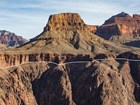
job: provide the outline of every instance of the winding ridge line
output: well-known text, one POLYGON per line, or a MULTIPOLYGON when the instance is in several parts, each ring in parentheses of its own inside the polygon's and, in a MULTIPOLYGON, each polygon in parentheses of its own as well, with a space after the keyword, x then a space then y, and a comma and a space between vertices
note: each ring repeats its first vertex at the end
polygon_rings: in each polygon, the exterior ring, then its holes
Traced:
POLYGON ((129 61, 137 62, 140 62, 140 59, 133 59, 121 58, 115 58, 113 59, 93 59, 92 61, 77 61, 69 62, 65 62, 62 64, 67 64, 80 63, 85 63, 89 62, 100 61, 104 60, 108 61, 116 59, 114 60, 118 60, 129 61))
POLYGON ((101 61, 106 60, 104 61, 117 60, 127 61, 136 62, 140 62, 140 59, 134 59, 120 58, 115 58, 113 59, 95 59, 87 61, 78 61, 68 62, 64 62, 58 63, 50 61, 40 61, 30 62, 26 62, 16 65, 6 67, 2 68, 0 68, 0 69, 4 69, 18 66, 25 64, 36 63, 44 63, 53 64, 58 66, 66 64, 67 65, 68 64, 72 64, 85 63, 97 61, 101 61))
MULTIPOLYGON (((101 61, 106 60, 104 61, 116 60, 129 61, 136 62, 140 62, 140 59, 134 59, 120 58, 116 58, 112 59, 94 59, 91 61, 78 61, 68 62, 64 62, 58 63, 50 61, 43 61, 29 62, 25 62, 20 64, 7 67, 1 68, 0 71, 4 73, 4 74, 8 74, 3 70, 5 69, 18 66, 25 64, 36 63, 44 63, 53 64, 59 66, 66 64, 67 65, 68 64, 72 64, 85 63, 97 61, 101 61)), ((12 76, 9 72, 8 75, 11 75, 12 76)), ((2 94, 1 92, 0 94, 2 94)), ((15 93, 15 95, 16 95, 16 94, 15 93)))

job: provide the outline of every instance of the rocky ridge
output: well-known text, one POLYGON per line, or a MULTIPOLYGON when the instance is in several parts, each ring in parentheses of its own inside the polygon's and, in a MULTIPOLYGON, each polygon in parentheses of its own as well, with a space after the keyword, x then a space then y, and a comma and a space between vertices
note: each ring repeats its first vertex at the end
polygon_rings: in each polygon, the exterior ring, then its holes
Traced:
POLYGON ((13 33, 9 32, 5 30, 0 30, 0 43, 6 45, 7 46, 16 47, 26 43, 28 40, 24 39, 24 38, 13 33))
POLYGON ((140 15, 136 14, 135 14, 132 16, 131 16, 128 14, 123 12, 119 14, 113 16, 107 20, 105 22, 103 25, 99 26, 97 32, 96 30, 96 34, 108 40, 110 40, 116 42, 126 43, 134 41, 140 40, 140 15))
POLYGON ((32 39, 27 43, 17 48, 13 49, 9 49, 0 52, 0 63, 1 67, 0 72, 0 105, 9 105, 7 104, 16 105, 113 105, 128 105, 126 104, 139 105, 140 103, 140 82, 139 73, 140 62, 135 62, 124 60, 117 60, 114 58, 120 58, 135 59, 140 60, 139 48, 128 47, 120 44, 113 43, 103 39, 96 35, 91 33, 88 26, 84 22, 77 13, 63 13, 61 14, 51 15, 47 24, 41 34, 32 39), (107 59, 98 61, 94 59, 107 59), (76 61, 87 61, 80 63, 76 61), (77 63, 69 63, 75 61, 77 63))

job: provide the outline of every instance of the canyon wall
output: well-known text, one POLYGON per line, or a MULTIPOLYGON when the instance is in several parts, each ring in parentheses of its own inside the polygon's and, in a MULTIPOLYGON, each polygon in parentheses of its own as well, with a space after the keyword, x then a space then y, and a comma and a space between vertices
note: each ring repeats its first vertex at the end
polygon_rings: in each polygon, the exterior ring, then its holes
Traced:
POLYGON ((0 66, 1 64, 0 68, 4 68, 8 67, 15 66, 26 63, 33 62, 45 61, 48 62, 54 62, 58 63, 65 62, 80 61, 90 61, 92 60, 92 56, 90 55, 75 55, 69 54, 65 55, 61 55, 53 54, 55 55, 50 54, 40 53, 38 54, 0 54, 0 66))
MULTIPOLYGON (((108 61, 98 61, 72 64, 60 65, 58 66, 53 64, 43 63, 38 63, 34 62, 20 65, 12 68, 0 70, 0 104, 3 105, 9 105, 7 104, 16 105, 46 105, 85 105, 125 105, 129 104, 134 105, 139 105, 140 99, 140 79, 138 75, 140 73, 139 70, 140 63, 136 62, 130 62, 125 60, 123 61, 117 61, 112 58, 108 61)), ((128 52, 117 56, 120 57, 127 57, 135 59, 139 59, 137 55, 132 53, 128 52)))

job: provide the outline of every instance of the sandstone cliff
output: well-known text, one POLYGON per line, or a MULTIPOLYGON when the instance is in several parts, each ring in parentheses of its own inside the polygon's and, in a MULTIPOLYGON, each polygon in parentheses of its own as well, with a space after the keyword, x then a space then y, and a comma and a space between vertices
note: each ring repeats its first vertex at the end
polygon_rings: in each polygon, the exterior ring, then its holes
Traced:
POLYGON ((27 42, 27 40, 20 36, 16 35, 13 33, 9 32, 5 30, 0 30, 0 43, 5 45, 8 46, 16 47, 21 45, 27 42))
POLYGON ((107 39, 117 42, 125 43, 133 41, 140 40, 140 15, 136 15, 136 14, 132 16, 131 16, 128 14, 123 12, 121 13, 111 17, 110 19, 106 20, 104 24, 99 27, 96 33, 97 34, 102 37, 106 39, 107 39))
MULTIPOLYGON (((83 63, 58 65, 50 64, 44 62, 40 63, 35 62, 23 64, 19 66, 0 70, 0 105, 30 105, 113 105, 139 105, 140 99, 140 88, 139 67, 140 63, 135 62, 121 61, 117 61, 111 57, 107 57, 108 61, 98 61, 83 63)), ((117 56, 125 57, 139 59, 138 55, 131 53, 125 53, 117 56)))
POLYGON ((139 72, 140 63, 138 62, 123 60, 118 60, 115 58, 140 59, 140 49, 126 46, 107 41, 94 34, 89 30, 89 26, 84 23, 84 22, 77 13, 63 13, 61 14, 51 15, 47 24, 41 34, 32 39, 27 43, 17 48, 11 49, 7 49, 0 52, 0 105, 129 105, 127 104, 135 105, 139 105, 140 101, 140 77, 139 79, 140 70, 139 72), (94 59, 101 59, 98 61, 94 59), (107 60, 100 60, 105 59, 107 60))

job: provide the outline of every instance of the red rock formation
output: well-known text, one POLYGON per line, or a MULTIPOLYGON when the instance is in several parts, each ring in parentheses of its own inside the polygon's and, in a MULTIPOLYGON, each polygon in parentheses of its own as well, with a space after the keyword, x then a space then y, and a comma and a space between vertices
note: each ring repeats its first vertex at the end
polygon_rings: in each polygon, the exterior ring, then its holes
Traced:
POLYGON ((85 24, 83 20, 81 18, 79 14, 75 13, 74 14, 68 13, 61 13, 63 14, 59 14, 51 15, 49 18, 49 20, 45 28, 43 29, 46 31, 53 31, 57 30, 55 31, 60 30, 64 30, 62 31, 66 30, 66 31, 70 30, 74 30, 76 29, 81 30, 85 30, 86 25, 85 24))
POLYGON ((33 39, 29 42, 22 46, 17 48, 9 49, 0 52, 0 105, 5 105, 9 104, 14 105, 113 105, 129 105, 127 104, 135 105, 139 105, 140 99, 140 85, 139 70, 140 64, 135 62, 123 60, 115 60, 116 57, 122 57, 132 59, 140 59, 139 49, 129 47, 107 41, 95 35, 90 32, 88 27, 83 21, 78 14, 65 13, 63 14, 52 15, 49 19, 48 23, 41 34, 33 39), (54 64, 46 62, 39 62, 42 61, 48 61, 57 63, 59 64, 54 64), (81 62, 69 63, 75 61, 87 61, 79 63, 81 62), (96 59, 101 59, 98 61, 94 60, 96 59), (64 62, 70 62, 68 63, 62 63, 64 62), (100 60, 105 59, 107 60, 100 60))
POLYGON ((110 19, 106 20, 104 24, 99 27, 96 33, 97 34, 102 37, 106 39, 109 39, 117 41, 115 40, 116 38, 118 42, 119 41, 123 43, 132 41, 136 40, 140 40, 140 23, 139 25, 140 21, 140 15, 133 15, 133 17, 132 17, 129 15, 123 12, 121 13, 111 17, 110 19))
POLYGON ((0 43, 5 45, 8 46, 16 47, 21 45, 27 42, 27 40, 20 36, 15 35, 15 34, 4 30, 0 30, 0 43))

